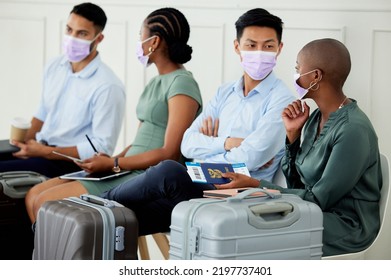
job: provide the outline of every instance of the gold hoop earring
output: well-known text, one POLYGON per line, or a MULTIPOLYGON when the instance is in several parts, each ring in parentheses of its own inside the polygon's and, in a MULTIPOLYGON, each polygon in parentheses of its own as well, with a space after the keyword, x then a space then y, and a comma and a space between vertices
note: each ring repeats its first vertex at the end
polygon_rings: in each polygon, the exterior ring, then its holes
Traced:
POLYGON ((315 91, 317 91, 319 88, 319 84, 313 81, 310 83, 310 90, 315 91), (315 84, 317 86, 318 87, 314 88, 315 84))

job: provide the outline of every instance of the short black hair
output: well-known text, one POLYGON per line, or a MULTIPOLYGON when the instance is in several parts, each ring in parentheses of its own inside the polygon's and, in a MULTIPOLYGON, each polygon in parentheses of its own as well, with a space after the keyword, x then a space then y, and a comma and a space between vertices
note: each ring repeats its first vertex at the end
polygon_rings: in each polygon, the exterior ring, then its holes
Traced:
POLYGON ((73 7, 72 11, 69 13, 73 13, 81 16, 94 23, 94 24, 98 29, 99 32, 104 30, 107 20, 107 18, 105 13, 102 8, 92 3, 83 3, 73 7))
POLYGON ((282 20, 278 17, 269 13, 267 10, 260 8, 257 8, 250 10, 245 13, 241 16, 239 18, 235 23, 238 41, 242 37, 244 29, 249 26, 253 26, 268 27, 273 28, 276 32, 278 41, 281 42, 282 36, 283 24, 282 20))
POLYGON ((187 44, 190 34, 190 27, 186 17, 178 9, 166 7, 168 8, 162 8, 154 11, 148 15, 145 22, 150 32, 150 35, 156 35, 165 40, 168 48, 169 58, 174 62, 183 64, 191 60, 192 47, 187 44))

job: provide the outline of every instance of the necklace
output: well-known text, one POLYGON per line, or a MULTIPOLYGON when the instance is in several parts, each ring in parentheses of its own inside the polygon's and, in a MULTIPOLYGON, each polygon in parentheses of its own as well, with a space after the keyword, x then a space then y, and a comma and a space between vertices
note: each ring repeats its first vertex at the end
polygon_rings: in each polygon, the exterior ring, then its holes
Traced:
POLYGON ((338 109, 342 109, 340 108, 344 107, 344 104, 348 98, 347 96, 346 96, 342 103, 339 105, 338 109))

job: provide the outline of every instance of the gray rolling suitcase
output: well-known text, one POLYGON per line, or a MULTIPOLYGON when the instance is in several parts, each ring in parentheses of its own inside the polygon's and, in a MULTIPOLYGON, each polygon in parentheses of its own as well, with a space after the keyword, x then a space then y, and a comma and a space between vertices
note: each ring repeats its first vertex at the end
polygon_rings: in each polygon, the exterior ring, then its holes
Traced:
POLYGON ((174 209, 172 215, 170 237, 170 259, 267 259, 271 260, 280 259, 321 259, 322 251, 323 215, 321 210, 316 204, 305 201, 296 195, 267 193, 266 197, 250 198, 250 194, 261 189, 250 189, 236 196, 225 199, 216 199, 204 198, 181 202, 174 209))
POLYGON ((113 201, 104 199, 93 195, 82 195, 80 198, 74 197, 62 200, 52 201, 45 202, 38 212, 35 235, 34 246, 33 259, 39 259, 52 260, 56 259, 73 260, 80 260, 87 259, 91 260, 130 259, 137 259, 138 221, 133 211, 113 201))

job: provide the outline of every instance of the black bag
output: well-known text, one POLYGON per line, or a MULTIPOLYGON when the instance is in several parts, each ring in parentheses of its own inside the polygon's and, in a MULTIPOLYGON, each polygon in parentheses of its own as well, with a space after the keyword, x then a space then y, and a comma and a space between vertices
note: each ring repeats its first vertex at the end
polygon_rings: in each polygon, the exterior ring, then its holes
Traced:
POLYGON ((12 171, 0 173, 0 260, 21 260, 32 259, 34 236, 31 228, 31 224, 26 211, 24 198, 28 190, 35 185, 40 183, 46 180, 46 177, 35 172, 23 171, 12 171))

